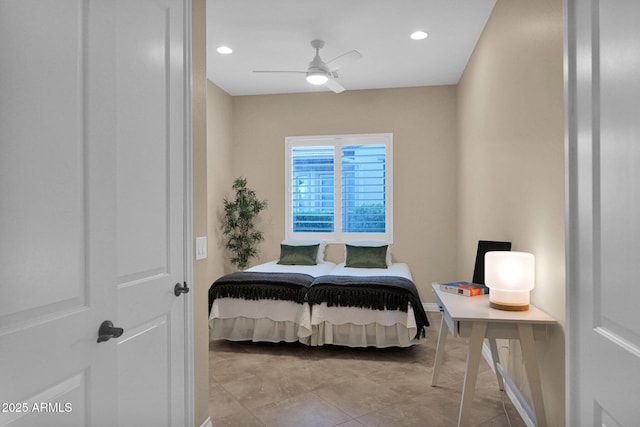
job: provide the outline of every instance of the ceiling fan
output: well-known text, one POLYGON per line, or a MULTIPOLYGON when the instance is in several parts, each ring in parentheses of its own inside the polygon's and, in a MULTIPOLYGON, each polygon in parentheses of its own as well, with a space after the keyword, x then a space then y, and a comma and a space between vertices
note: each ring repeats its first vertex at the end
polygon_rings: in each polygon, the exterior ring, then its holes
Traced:
POLYGON ((337 70, 350 63, 361 58, 362 54, 356 50, 349 51, 337 57, 326 63, 319 57, 319 51, 326 43, 321 40, 312 40, 311 45, 316 51, 315 57, 309 64, 307 71, 259 70, 254 70, 253 73, 285 73, 306 74, 306 80, 310 83, 316 85, 323 85, 334 92, 339 93, 346 89, 335 79, 338 78, 337 70))

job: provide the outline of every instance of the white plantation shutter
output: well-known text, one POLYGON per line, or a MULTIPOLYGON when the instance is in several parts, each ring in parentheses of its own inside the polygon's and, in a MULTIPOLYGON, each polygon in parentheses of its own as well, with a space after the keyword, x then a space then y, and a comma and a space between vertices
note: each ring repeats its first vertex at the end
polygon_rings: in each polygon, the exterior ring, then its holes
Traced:
POLYGON ((344 242, 356 239, 381 239, 392 243, 392 184, 391 180, 392 152, 392 134, 368 134, 307 137, 288 137, 286 141, 287 191, 286 214, 286 238, 307 237, 322 238, 331 242, 344 242))
POLYGON ((292 171, 291 178, 292 200, 292 223, 294 232, 334 232, 334 147, 292 147, 292 171))
POLYGON ((342 231, 349 233, 384 233, 386 229, 385 222, 386 190, 386 147, 381 145, 342 146, 342 166, 341 170, 342 192, 342 231))

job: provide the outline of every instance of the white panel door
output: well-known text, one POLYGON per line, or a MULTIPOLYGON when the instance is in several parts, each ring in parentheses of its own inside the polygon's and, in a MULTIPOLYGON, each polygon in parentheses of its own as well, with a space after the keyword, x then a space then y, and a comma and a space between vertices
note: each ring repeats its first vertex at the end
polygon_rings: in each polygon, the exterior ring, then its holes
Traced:
POLYGON ((568 347, 567 358, 568 426, 638 426, 640 386, 640 326, 637 282, 640 275, 640 29, 638 22, 640 3, 636 0, 584 2, 568 0, 567 5, 567 81, 568 241, 568 347))
POLYGON ((116 321, 115 226, 115 109, 113 64, 115 59, 114 7, 108 3, 73 0, 41 1, 20 1, 0 0, 0 406, 0 426, 114 426, 117 420, 116 341, 97 343, 98 327, 104 319, 116 321))
POLYGON ((184 201, 185 97, 184 5, 182 0, 117 0, 117 193, 117 264, 118 324, 126 331, 118 341, 118 380, 119 426, 185 426, 185 296, 173 294, 176 283, 182 288, 184 280, 184 201))

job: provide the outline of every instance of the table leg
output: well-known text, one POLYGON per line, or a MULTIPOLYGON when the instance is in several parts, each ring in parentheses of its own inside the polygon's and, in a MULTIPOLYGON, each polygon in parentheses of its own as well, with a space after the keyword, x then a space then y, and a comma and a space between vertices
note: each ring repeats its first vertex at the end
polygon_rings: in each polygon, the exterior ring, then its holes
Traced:
POLYGON ((531 324, 518 324, 518 328, 524 364, 532 396, 534 410, 536 418, 536 425, 539 427, 546 427, 547 425, 539 371, 537 363, 535 345, 533 333, 533 328, 531 324))
POLYGON ((444 350, 447 338, 448 332, 448 328, 445 321, 443 313, 440 327, 436 353, 435 358, 431 385, 436 386, 440 368, 443 358, 444 350))
POLYGON ((476 384, 479 365, 480 360, 482 356, 482 347, 487 327, 487 322, 473 322, 470 338, 463 389, 458 422, 458 427, 465 427, 469 425, 469 417, 476 384))
POLYGON ((499 361, 499 353, 497 347, 496 338, 491 338, 487 341, 489 341, 493 364, 494 364, 494 370, 496 374, 500 392, 501 391, 504 391, 504 382, 501 374, 498 368, 499 361))

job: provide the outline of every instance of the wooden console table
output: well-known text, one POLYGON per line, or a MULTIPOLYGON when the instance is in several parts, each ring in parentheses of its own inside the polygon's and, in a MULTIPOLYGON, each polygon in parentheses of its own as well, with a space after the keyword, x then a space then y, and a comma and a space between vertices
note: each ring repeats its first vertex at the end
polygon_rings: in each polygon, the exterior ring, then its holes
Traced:
POLYGON ((505 311, 493 309, 489 305, 488 295, 467 297, 441 291, 438 284, 432 284, 437 303, 442 313, 442 317, 432 379, 432 386, 436 386, 440 367, 442 363, 446 340, 449 332, 452 336, 469 337, 469 347, 461 402, 458 421, 458 427, 465 427, 469 425, 469 419, 484 339, 488 338, 495 370, 500 390, 504 390, 504 383, 501 373, 502 368, 499 362, 496 339, 516 339, 520 341, 526 374, 530 385, 536 422, 539 427, 547 427, 541 384, 535 351, 535 340, 546 339, 548 326, 556 323, 557 321, 531 304, 529 311, 505 311))

